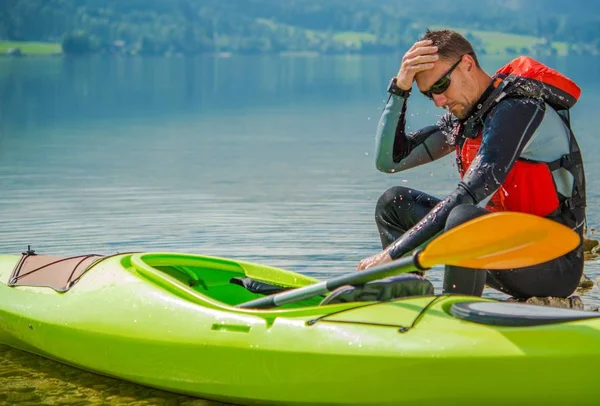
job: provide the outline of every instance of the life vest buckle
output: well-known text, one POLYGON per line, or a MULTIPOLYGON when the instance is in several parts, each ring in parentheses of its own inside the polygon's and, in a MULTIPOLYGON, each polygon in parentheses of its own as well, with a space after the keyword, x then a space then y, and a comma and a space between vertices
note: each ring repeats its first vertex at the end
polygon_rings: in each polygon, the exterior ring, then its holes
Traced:
POLYGON ((566 154, 561 157, 560 166, 566 169, 570 168, 574 162, 574 161, 571 154, 566 154))
POLYGON ((575 208, 576 207, 575 200, 574 198, 566 198, 562 203, 567 209, 571 210, 575 208))

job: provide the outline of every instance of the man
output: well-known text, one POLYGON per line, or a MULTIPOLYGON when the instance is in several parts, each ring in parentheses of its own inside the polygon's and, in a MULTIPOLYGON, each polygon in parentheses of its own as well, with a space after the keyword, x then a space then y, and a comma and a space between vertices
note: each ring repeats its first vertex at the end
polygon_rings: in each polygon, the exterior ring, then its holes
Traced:
MULTIPOLYGON (((420 191, 400 186, 392 187, 381 196, 377 204, 375 217, 384 250, 361 261, 358 268, 363 270, 407 255, 439 233, 491 211, 519 211, 547 217, 573 228, 582 236, 585 218, 585 180, 580 152, 570 127, 568 112, 579 96, 579 88, 565 76, 529 58, 518 58, 494 76, 487 75, 480 66, 471 44, 459 33, 450 30, 428 31, 422 39, 414 44, 405 54, 398 74, 392 81, 388 90, 391 94, 378 125, 376 139, 376 166, 381 172, 394 173, 436 160, 456 150, 461 179, 454 191, 442 200, 420 191), (414 80, 421 93, 448 111, 436 124, 409 134, 405 133, 405 116, 414 80)), ((524 298, 539 296, 568 297, 576 288, 583 271, 583 250, 581 246, 560 258, 533 267, 501 272, 472 270, 451 266, 445 268, 443 292, 480 296, 486 283, 491 287, 514 297, 524 298)))

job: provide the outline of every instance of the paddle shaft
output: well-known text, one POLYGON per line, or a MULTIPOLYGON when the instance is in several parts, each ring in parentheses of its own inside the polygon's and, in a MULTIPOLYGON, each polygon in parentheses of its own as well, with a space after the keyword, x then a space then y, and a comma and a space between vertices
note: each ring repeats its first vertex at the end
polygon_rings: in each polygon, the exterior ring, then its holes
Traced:
POLYGON ((417 264, 416 255, 413 255, 367 269, 363 271, 343 275, 308 286, 268 296, 241 304, 235 307, 242 308, 251 308, 255 309, 275 307, 321 295, 345 285, 361 285, 371 281, 381 279, 389 276, 412 271, 416 269, 423 269, 417 264))

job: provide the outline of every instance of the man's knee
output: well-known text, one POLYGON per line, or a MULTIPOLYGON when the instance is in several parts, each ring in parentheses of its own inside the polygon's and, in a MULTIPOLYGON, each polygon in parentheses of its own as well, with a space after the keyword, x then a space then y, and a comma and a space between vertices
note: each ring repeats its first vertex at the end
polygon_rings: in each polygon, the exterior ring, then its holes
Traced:
POLYGON ((393 186, 386 190, 379 198, 376 205, 375 214, 376 217, 380 217, 382 213, 388 212, 393 207, 397 207, 406 203, 410 197, 412 190, 408 188, 401 186, 393 186))
POLYGON ((445 228, 446 231, 451 229, 455 227, 468 221, 481 216, 490 213, 489 211, 480 207, 468 204, 461 204, 452 209, 446 221, 445 228))

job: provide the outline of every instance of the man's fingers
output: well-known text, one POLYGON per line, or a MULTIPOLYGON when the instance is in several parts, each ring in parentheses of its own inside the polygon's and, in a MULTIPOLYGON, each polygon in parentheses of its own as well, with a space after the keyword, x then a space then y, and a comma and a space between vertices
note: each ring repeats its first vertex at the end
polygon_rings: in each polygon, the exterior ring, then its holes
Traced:
POLYGON ((357 269, 360 271, 367 269, 371 264, 372 260, 372 257, 368 257, 370 258, 366 258, 360 261, 357 269))
POLYGON ((438 50, 438 48, 434 46, 427 46, 423 47, 419 47, 413 50, 409 50, 403 57, 403 61, 410 60, 418 56, 423 55, 427 55, 436 54, 438 50))
POLYGON ((423 40, 421 41, 415 42, 411 48, 410 47, 409 52, 412 51, 417 48, 427 46, 432 44, 432 41, 430 40, 423 40))
POLYGON ((370 256, 369 258, 363 259, 361 262, 360 267, 361 265, 361 270, 367 269, 371 264, 373 260, 370 256))
POLYGON ((400 86, 409 87, 414 79, 414 74, 426 70, 433 68, 434 64, 439 58, 437 54, 438 48, 432 45, 432 40, 424 40, 414 43, 413 45, 403 56, 400 69, 398 75, 398 79, 397 84, 400 86))
POLYGON ((437 54, 428 54, 426 55, 422 55, 416 56, 410 59, 403 61, 401 68, 406 72, 414 73, 419 72, 433 68, 434 64, 439 58, 437 54))
POLYGON ((439 58, 438 54, 428 54, 424 55, 419 55, 414 57, 410 60, 406 61, 412 64, 417 64, 432 63, 438 60, 439 58))
POLYGON ((405 67, 406 70, 411 72, 413 73, 420 72, 426 70, 431 69, 435 66, 434 65, 433 63, 427 63, 423 64, 411 65, 405 67))

